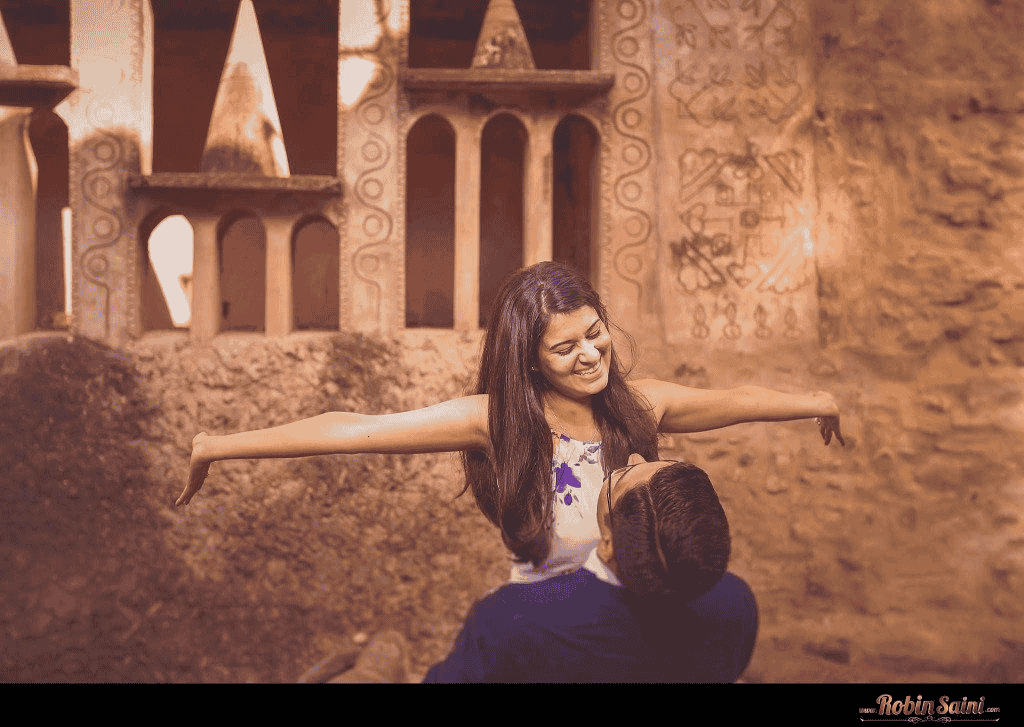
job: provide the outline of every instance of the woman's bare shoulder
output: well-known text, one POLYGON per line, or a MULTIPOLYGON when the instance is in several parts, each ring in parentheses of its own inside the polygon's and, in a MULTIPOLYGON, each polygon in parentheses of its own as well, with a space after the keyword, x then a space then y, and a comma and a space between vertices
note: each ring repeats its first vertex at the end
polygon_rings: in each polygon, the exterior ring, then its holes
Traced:
POLYGON ((489 398, 487 394, 476 394, 458 398, 442 403, 439 407, 450 408, 452 412, 464 425, 468 425, 472 432, 476 443, 481 448, 489 446, 490 441, 489 434, 488 414, 489 398))
POLYGON ((487 429, 489 396, 486 394, 476 394, 462 397, 461 401, 463 401, 467 411, 471 412, 473 417, 474 422, 481 426, 486 433, 487 429))
POLYGON ((664 412, 665 390, 666 382, 655 379, 647 378, 643 379, 631 380, 627 382, 631 390, 641 401, 649 406, 656 420, 659 422, 664 412))
POLYGON ((476 449, 487 449, 489 442, 487 418, 487 398, 479 396, 467 396, 444 401, 422 408, 396 413, 366 416, 356 415, 361 431, 360 445, 365 448, 352 451, 387 453, 417 453, 454 451, 476 449))
POLYGON ((458 400, 464 408, 477 436, 479 444, 478 449, 490 449, 489 412, 489 396, 485 394, 476 394, 463 397, 458 400))
POLYGON ((655 379, 646 378, 642 379, 629 380, 627 383, 634 393, 647 397, 652 396, 657 397, 659 392, 666 383, 655 379))

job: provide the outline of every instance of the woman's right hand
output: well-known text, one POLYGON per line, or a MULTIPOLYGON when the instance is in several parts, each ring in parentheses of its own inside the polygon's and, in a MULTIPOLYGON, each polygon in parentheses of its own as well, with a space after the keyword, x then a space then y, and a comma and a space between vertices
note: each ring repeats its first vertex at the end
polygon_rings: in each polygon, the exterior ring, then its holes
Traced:
POLYGON ((189 480, 184 490, 175 503, 176 507, 188 504, 192 498, 201 488, 207 476, 212 461, 204 456, 204 440, 210 437, 202 431, 194 437, 192 444, 192 452, 190 462, 189 480))

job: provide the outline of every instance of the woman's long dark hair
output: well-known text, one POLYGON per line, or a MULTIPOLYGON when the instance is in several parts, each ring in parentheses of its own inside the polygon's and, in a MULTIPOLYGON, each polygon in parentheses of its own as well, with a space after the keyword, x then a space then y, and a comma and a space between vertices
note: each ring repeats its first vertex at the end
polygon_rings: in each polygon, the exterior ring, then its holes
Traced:
MULTIPOLYGON (((550 531, 553 517, 552 436, 544 415, 542 394, 549 385, 538 367, 537 348, 553 314, 570 313, 586 305, 594 309, 606 326, 610 326, 605 308, 591 284, 579 272, 559 263, 543 262, 516 272, 501 288, 486 336, 475 394, 488 394, 491 452, 470 451, 463 454, 467 490, 471 489, 481 511, 501 532, 505 544, 519 563, 530 562, 535 566, 547 560, 551 545, 550 531)), ((612 346, 607 387, 592 398, 593 413, 602 438, 603 465, 606 472, 625 465, 630 453, 638 453, 648 460, 657 459, 657 427, 647 402, 641 402, 628 386, 612 346)))

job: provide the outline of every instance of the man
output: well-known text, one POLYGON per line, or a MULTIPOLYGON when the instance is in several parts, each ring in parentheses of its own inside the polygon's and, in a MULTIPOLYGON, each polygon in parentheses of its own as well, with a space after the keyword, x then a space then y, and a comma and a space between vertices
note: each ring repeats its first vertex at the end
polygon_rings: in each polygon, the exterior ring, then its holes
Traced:
MULTIPOLYGON (((598 506, 600 540, 582 569, 535 583, 508 583, 474 604, 449 656, 430 670, 424 682, 733 682, 742 674, 753 652, 758 623, 755 599, 746 583, 725 571, 731 549, 726 515, 705 472, 690 464, 666 461, 647 462, 634 453, 627 466, 612 473, 603 485, 598 506)), ((409 655, 399 634, 385 630, 369 643, 355 668, 332 681, 402 681, 409 655)))

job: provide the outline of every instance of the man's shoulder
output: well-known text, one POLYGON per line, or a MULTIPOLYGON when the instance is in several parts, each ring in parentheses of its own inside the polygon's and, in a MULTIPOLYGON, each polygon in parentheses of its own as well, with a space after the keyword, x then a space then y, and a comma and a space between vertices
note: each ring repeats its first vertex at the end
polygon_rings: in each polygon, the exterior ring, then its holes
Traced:
POLYGON ((514 617, 543 617, 553 615, 552 605, 578 602, 595 606, 609 599, 616 587, 602 581, 589 571, 582 568, 539 581, 526 583, 508 583, 496 589, 477 602, 474 609, 479 618, 495 618, 515 611, 514 617))

